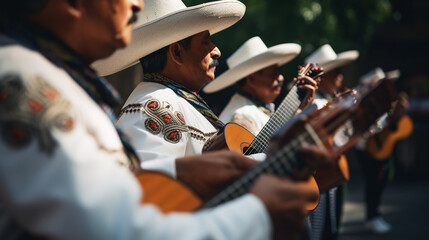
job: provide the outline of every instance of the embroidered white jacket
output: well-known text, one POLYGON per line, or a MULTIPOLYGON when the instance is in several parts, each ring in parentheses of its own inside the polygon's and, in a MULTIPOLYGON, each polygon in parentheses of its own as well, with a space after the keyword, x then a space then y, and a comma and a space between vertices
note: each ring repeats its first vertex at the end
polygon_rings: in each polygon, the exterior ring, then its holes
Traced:
MULTIPOLYGON (((245 97, 237 93, 232 96, 232 97, 220 115, 220 119, 225 123, 234 122, 239 124, 251 132, 255 135, 257 135, 268 121, 270 117, 256 106, 252 101, 245 97)), ((270 103, 271 113, 275 112, 274 111, 274 104, 270 103)))
POLYGON ((123 112, 119 118, 117 123, 131 139, 136 148, 137 153, 143 161, 142 168, 162 171, 174 177, 176 176, 175 162, 170 159, 191 155, 200 154, 204 145, 208 138, 218 132, 203 115, 184 99, 180 97, 173 91, 169 88, 159 83, 147 82, 141 82, 134 90, 129 97, 124 105, 123 112))
POLYGON ((201 211, 193 214, 161 214, 155 206, 139 204, 143 194, 135 178, 126 167, 122 166, 126 161, 121 142, 111 121, 92 99, 74 82, 66 72, 51 63, 38 53, 22 47, 12 40, 0 35, 0 148, 0 239, 28 239, 25 232, 51 239, 73 240, 78 239, 106 240, 129 239, 266 239, 270 238, 271 230, 269 217, 261 201, 253 195, 249 194, 214 209, 201 211))

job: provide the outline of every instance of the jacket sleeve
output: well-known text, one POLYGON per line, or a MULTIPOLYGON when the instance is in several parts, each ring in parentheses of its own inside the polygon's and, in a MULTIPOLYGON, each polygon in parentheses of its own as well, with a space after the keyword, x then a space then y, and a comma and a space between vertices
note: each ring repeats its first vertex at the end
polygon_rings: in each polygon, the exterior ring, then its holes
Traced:
MULTIPOLYGON (((76 161, 65 152, 59 151, 51 158, 38 153, 36 143, 24 151, 9 150, 1 143, 0 148, 2 155, 0 163, 0 189, 1 205, 6 215, 15 221, 27 231, 53 239, 155 239, 268 239, 270 234, 270 224, 268 215, 261 201, 253 195, 249 194, 220 207, 191 214, 172 214, 164 215, 159 212, 156 207, 149 205, 140 205, 141 192, 137 182, 129 171, 113 162, 96 159, 85 159, 85 161, 76 161)), ((0 233, 6 230, 0 228, 0 233)))
POLYGON ((0 240, 10 235, 10 231, 26 232, 49 239, 90 239, 95 240, 142 239, 267 239, 270 235, 271 229, 268 214, 260 200, 253 195, 249 194, 220 207, 191 214, 173 214, 163 215, 153 205, 141 205, 142 191, 135 178, 126 167, 119 165, 126 155, 121 151, 111 152, 108 147, 120 146, 119 139, 111 122, 103 113, 95 108, 79 114, 75 111, 89 108, 92 103, 76 93, 67 95, 73 84, 60 74, 48 83, 42 79, 31 76, 26 82, 36 84, 29 90, 25 88, 31 85, 21 84, 20 76, 2 74, 0 63, 0 89, 3 94, 0 111, 0 240), (37 118, 29 113, 45 113, 37 118), (64 86, 63 91, 53 91, 64 86), (4 227, 14 225, 14 229, 4 227))

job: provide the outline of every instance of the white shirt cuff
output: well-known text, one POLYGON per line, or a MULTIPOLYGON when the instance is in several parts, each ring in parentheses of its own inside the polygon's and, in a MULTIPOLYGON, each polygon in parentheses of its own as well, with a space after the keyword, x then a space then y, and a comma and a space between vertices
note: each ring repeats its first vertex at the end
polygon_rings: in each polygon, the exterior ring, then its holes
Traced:
POLYGON ((175 159, 173 158, 168 157, 164 158, 161 158, 156 160, 144 161, 141 163, 141 167, 146 170, 153 170, 162 172, 171 176, 171 177, 176 178, 177 173, 176 172, 175 159))
POLYGON ((267 157, 265 153, 254 153, 256 154, 247 155, 247 157, 257 161, 264 161, 266 158, 267 157))

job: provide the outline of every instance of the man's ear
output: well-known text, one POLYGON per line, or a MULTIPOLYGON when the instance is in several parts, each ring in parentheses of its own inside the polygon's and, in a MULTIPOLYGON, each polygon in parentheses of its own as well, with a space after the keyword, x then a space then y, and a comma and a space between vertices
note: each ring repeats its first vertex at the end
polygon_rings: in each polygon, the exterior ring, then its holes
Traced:
POLYGON ((246 81, 247 85, 249 85, 251 87, 255 87, 256 85, 256 81, 257 81, 255 77, 255 74, 257 73, 253 73, 251 74, 246 77, 246 81))
POLYGON ((168 53, 171 59, 178 65, 182 65, 183 63, 183 53, 184 49, 180 44, 176 42, 177 43, 170 44, 169 46, 168 53))

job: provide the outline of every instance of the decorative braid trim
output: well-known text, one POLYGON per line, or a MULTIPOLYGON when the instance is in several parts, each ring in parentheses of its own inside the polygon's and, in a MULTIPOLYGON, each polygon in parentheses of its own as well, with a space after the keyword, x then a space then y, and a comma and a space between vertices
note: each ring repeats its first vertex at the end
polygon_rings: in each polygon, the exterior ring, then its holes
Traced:
POLYGON ((142 104, 130 104, 128 105, 122 109, 121 110, 118 117, 119 118, 125 113, 133 113, 141 111, 143 114, 144 112, 144 105, 142 104))
POLYGON ((199 140, 206 142, 209 139, 214 135, 217 134, 217 131, 213 132, 205 133, 198 129, 191 126, 188 126, 189 131, 191 136, 192 137, 199 140))
POLYGON ((191 138, 205 142, 213 135, 217 133, 217 132, 204 133, 204 132, 194 127, 186 125, 184 116, 180 111, 173 111, 172 105, 167 102, 161 102, 156 99, 150 99, 144 104, 130 104, 123 108, 118 116, 120 117, 124 114, 141 113, 145 114, 149 117, 145 121, 145 126, 148 131, 155 135, 162 133, 166 141, 173 143, 178 143, 181 139, 183 133, 188 133, 191 138))

